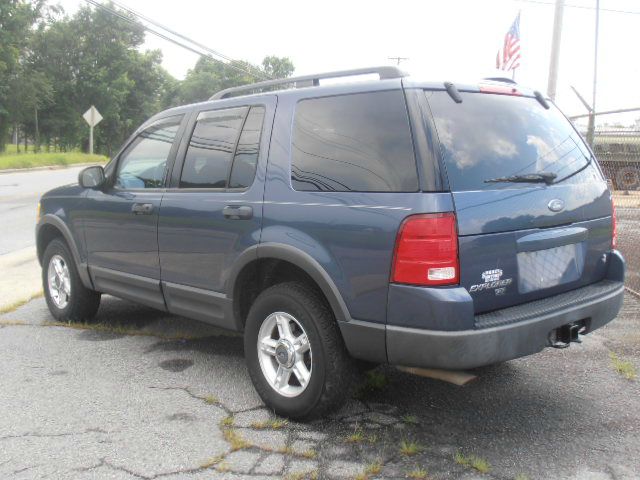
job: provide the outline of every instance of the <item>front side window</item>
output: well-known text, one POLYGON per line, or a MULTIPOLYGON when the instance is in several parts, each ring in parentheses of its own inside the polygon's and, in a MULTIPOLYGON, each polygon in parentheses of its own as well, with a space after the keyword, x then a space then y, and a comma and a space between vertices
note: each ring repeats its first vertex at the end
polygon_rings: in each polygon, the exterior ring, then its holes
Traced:
POLYGON ((399 90, 354 94, 304 100, 298 103, 293 126, 291 178, 293 189, 307 191, 403 192, 414 192, 418 190, 418 179, 409 122, 403 93, 399 90))
POLYGON ((228 176, 239 134, 247 113, 248 107, 200 112, 187 151, 181 176, 180 188, 226 188, 228 176))
POLYGON ((163 186, 167 165, 168 158, 183 116, 177 116, 161 120, 152 125, 139 134, 122 155, 118 167, 115 183, 116 188, 132 189, 159 188, 163 186))

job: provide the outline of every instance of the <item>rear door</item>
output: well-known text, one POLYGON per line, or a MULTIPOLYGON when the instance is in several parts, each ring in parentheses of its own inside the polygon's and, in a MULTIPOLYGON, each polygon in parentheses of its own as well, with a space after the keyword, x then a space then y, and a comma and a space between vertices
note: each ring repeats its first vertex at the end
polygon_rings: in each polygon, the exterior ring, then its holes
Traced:
POLYGON ((230 270, 239 255, 260 241, 264 180, 271 128, 277 99, 271 95, 240 103, 227 103, 220 107, 203 106, 194 112, 179 150, 170 188, 165 192, 160 210, 158 236, 162 284, 169 311, 225 326, 227 301, 223 293, 230 270))
POLYGON ((446 91, 426 91, 441 146, 442 161, 451 189, 458 221, 461 283, 473 296, 476 313, 498 309, 559 293, 601 280, 605 276, 606 254, 611 248, 611 204, 610 195, 596 162, 590 160, 590 152, 575 129, 554 105, 547 109, 533 97, 480 92, 461 92, 462 102, 456 104, 446 91), (543 173, 555 175, 555 179, 539 183, 518 182, 504 178, 543 173))

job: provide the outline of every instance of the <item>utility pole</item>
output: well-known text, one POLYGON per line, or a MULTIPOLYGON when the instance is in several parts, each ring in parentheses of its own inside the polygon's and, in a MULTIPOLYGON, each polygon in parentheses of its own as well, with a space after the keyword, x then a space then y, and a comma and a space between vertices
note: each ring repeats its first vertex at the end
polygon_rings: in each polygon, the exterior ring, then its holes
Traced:
POLYGON ((407 57, 401 57, 397 56, 399 57, 388 57, 389 60, 394 60, 396 61, 396 65, 400 65, 401 61, 408 60, 410 59, 407 57))
POLYGON ((594 147, 595 127, 596 97, 597 85, 598 63, 599 26, 599 22, 600 0, 596 0, 595 25, 595 39, 594 62, 592 100, 592 108, 589 117, 587 135, 587 142, 592 148, 594 147))
POLYGON ((559 59, 563 17, 564 7, 564 0, 556 0, 552 41, 550 62, 547 93, 552 100, 555 100, 557 83, 559 59))

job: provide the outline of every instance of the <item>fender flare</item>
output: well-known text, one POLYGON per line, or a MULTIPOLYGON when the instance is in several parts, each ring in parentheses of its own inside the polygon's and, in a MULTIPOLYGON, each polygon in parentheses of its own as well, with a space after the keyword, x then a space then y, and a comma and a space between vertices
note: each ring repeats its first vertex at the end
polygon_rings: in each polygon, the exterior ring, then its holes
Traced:
POLYGON ((51 214, 45 214, 41 219, 36 228, 36 241, 38 261, 41 263, 42 254, 45 253, 40 251, 39 239, 42 226, 49 225, 56 228, 61 233, 71 252, 80 278, 84 286, 93 290, 93 286, 90 277, 87 263, 82 261, 82 258, 69 228, 63 220, 56 216, 51 214))
POLYGON ((337 287, 325 269, 309 254, 299 249, 289 245, 272 242, 268 242, 255 245, 246 250, 237 260, 228 278, 226 290, 228 298, 232 298, 235 285, 238 277, 243 268, 251 262, 260 259, 276 259, 286 261, 295 265, 307 273, 317 284, 327 299, 338 321, 343 322, 352 321, 347 307, 337 287))

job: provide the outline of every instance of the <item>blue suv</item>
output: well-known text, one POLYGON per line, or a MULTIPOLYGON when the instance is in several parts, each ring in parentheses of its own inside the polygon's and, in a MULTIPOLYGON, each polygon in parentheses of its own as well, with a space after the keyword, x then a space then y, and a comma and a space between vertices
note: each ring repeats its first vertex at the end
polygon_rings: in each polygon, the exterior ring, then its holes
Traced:
POLYGON ((349 392, 361 362, 457 370, 474 368, 536 353, 548 346, 564 347, 615 318, 623 301, 625 261, 616 249, 616 226, 611 194, 591 150, 555 105, 545 96, 504 79, 488 79, 474 85, 414 81, 392 66, 269 81, 219 92, 209 101, 161 112, 141 126, 107 165, 83 169, 76 184, 55 189, 42 196, 36 235, 47 303, 53 316, 60 321, 87 320, 97 313, 102 292, 243 333, 248 372, 262 400, 277 413, 294 418, 316 417, 339 405, 349 392), (368 74, 364 81, 339 83, 327 79, 368 74))

